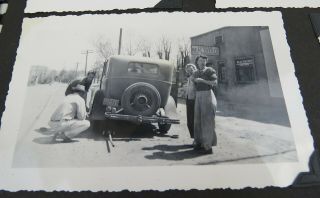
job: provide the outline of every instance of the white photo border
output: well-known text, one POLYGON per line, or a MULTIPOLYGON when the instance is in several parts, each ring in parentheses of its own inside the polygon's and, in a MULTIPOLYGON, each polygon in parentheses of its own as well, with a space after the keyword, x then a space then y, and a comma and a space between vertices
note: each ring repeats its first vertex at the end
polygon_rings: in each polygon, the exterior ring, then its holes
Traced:
MULTIPOLYGON (((0 189, 12 191, 24 190, 67 191, 117 191, 128 190, 132 191, 151 190, 157 190, 162 191, 172 189, 186 190, 195 189, 202 190, 206 189, 225 188, 240 189, 246 187, 254 187, 261 188, 269 186, 285 187, 292 184, 299 172, 309 172, 308 161, 314 149, 313 142, 306 116, 302 103, 302 98, 290 54, 290 49, 286 39, 286 34, 283 24, 281 13, 276 11, 270 12, 255 11, 257 12, 248 12, 200 13, 192 12, 188 13, 180 12, 169 13, 165 12, 153 13, 138 13, 142 15, 157 15, 162 14, 175 16, 183 14, 188 15, 208 15, 208 20, 219 18, 216 23, 222 23, 228 26, 268 26, 269 28, 280 79, 295 142, 299 162, 248 164, 189 166, 163 166, 141 167, 111 167, 73 168, 12 168, 12 161, 20 124, 20 120, 22 113, 26 90, 27 81, 29 72, 27 67, 23 65, 24 59, 20 46, 17 51, 17 56, 6 102, 6 109, 2 118, 2 127, 0 133, 0 189)), ((28 29, 33 27, 24 25, 20 41, 28 34, 28 29)), ((26 18, 25 21, 32 20, 36 22, 36 18, 26 18)), ((74 16, 75 17, 88 17, 88 15, 74 16)))
POLYGON ((48 12, 64 12, 71 11, 69 12, 82 11, 87 11, 108 10, 112 10, 117 9, 121 10, 128 9, 133 9, 137 8, 141 9, 154 7, 161 0, 89 0, 91 1, 83 0, 28 0, 26 8, 25 13, 48 12))
POLYGON ((273 8, 277 7, 288 8, 301 8, 306 7, 315 8, 320 7, 320 2, 317 0, 216 0, 215 8, 220 8, 257 8, 261 7, 266 8, 273 8))

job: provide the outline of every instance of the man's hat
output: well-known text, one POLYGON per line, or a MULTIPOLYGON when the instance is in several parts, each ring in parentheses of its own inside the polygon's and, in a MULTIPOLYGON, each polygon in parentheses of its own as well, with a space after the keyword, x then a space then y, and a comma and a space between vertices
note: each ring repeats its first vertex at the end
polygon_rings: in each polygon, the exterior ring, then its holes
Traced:
POLYGON ((74 87, 72 87, 72 90, 86 92, 85 87, 86 86, 78 84, 74 87))

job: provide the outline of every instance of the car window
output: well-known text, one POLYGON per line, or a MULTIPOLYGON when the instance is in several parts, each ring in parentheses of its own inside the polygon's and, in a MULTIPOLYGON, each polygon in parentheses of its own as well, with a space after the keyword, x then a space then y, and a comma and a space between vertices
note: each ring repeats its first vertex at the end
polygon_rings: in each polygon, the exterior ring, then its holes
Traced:
POLYGON ((159 69, 158 65, 154 64, 144 63, 134 62, 130 62, 128 66, 128 72, 130 73, 143 74, 141 73, 152 74, 158 74, 159 70, 159 69))

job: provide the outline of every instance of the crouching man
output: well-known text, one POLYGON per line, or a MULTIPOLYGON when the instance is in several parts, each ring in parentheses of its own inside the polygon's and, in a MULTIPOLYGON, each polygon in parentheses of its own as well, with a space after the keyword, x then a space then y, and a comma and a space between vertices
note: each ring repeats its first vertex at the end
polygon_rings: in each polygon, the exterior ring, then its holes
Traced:
POLYGON ((79 83, 71 87, 71 93, 66 96, 61 104, 57 108, 52 115, 49 123, 51 134, 53 134, 52 141, 56 141, 57 139, 61 139, 65 142, 70 142, 72 138, 76 137, 76 136, 90 127, 90 122, 85 118, 87 117, 85 101, 82 95, 86 94, 85 86, 79 84, 79 83))

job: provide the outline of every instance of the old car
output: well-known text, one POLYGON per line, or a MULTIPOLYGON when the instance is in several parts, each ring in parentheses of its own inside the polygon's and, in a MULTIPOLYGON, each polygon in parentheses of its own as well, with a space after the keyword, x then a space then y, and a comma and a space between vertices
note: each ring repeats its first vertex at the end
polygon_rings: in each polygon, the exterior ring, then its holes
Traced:
POLYGON ((174 67, 169 61, 161 60, 156 60, 149 58, 129 56, 111 56, 104 65, 101 77, 99 89, 95 93, 93 98, 92 107, 90 111, 90 119, 94 125, 96 121, 115 120, 119 120, 128 121, 137 124, 147 123, 150 124, 157 123, 159 128, 159 132, 163 134, 167 133, 170 128, 171 124, 178 124, 179 120, 176 117, 176 100, 170 95, 174 78, 174 67))

